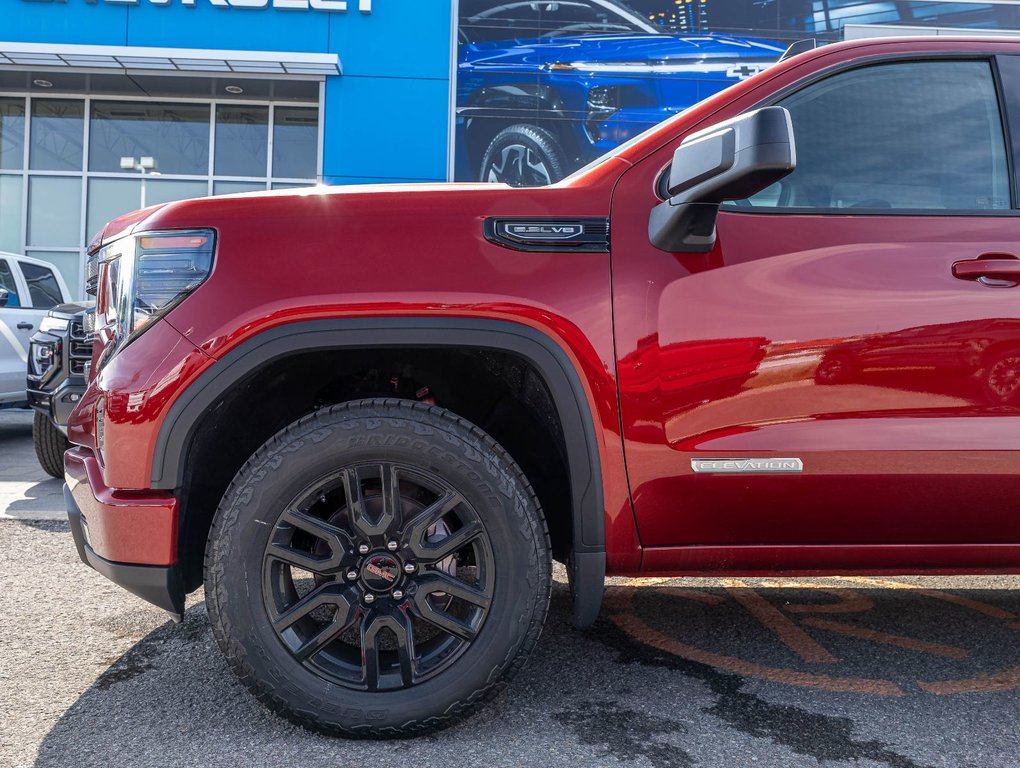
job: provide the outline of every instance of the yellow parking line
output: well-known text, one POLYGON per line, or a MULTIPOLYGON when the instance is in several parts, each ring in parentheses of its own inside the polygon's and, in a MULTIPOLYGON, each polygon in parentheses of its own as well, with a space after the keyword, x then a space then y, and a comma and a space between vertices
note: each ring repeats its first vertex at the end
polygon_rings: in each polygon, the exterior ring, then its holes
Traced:
POLYGON ((632 613, 612 614, 609 619, 635 640, 673 655, 740 675, 788 685, 808 687, 832 692, 897 696, 903 696, 903 689, 892 681, 861 678, 841 678, 794 670, 771 667, 695 647, 678 641, 650 627, 632 613))
POLYGON ((930 654, 953 659, 963 659, 969 656, 969 651, 958 647, 896 635, 832 620, 812 617, 802 619, 802 623, 816 628, 830 631, 856 638, 898 647, 917 652, 930 654))
POLYGON ((1013 690, 1020 686, 1020 666, 1016 666, 994 673, 980 675, 967 679, 947 681, 925 682, 918 683, 921 689, 936 695, 964 694, 969 693, 993 693, 1013 690))
POLYGON ((842 580, 873 585, 879 587, 910 590, 929 597, 958 605, 993 618, 1008 620, 1017 619, 1016 615, 1001 608, 955 594, 936 590, 925 589, 911 584, 869 577, 849 576, 834 577, 842 580))
POLYGON ((807 662, 828 664, 835 663, 840 660, 824 648, 768 601, 740 580, 723 580, 734 598, 739 602, 764 626, 770 630, 789 648, 807 662))

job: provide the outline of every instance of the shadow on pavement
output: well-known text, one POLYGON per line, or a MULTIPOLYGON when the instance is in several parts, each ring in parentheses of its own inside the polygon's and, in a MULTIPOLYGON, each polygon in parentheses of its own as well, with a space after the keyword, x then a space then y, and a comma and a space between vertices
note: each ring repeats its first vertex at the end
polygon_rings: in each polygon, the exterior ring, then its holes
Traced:
POLYGON ((69 524, 66 520, 47 520, 25 519, 16 519, 15 522, 26 527, 48 533, 62 534, 67 535, 70 531, 69 524))
POLYGON ((29 409, 0 409, 0 442, 10 439, 17 438, 31 437, 32 431, 33 410, 29 409))
POLYGON ((65 506, 63 495, 63 480, 52 478, 35 483, 21 491, 22 498, 16 498, 6 504, 6 515, 15 519, 40 514, 64 514, 65 506))
POLYGON ((203 603, 188 609, 183 625, 163 624, 113 663, 58 721, 40 747, 36 765, 220 765, 375 764, 429 766, 649 765, 658 768, 751 765, 761 766, 874 765, 912 768, 923 766, 1014 766, 1020 754, 1014 718, 1020 699, 1020 592, 1007 589, 945 591, 880 579, 733 580, 694 587, 686 580, 610 586, 602 616, 594 630, 578 632, 569 627, 570 601, 565 585, 556 584, 546 630, 533 657, 506 694, 469 721, 438 734, 409 741, 369 742, 323 738, 294 726, 263 709, 234 678, 214 645, 203 603))

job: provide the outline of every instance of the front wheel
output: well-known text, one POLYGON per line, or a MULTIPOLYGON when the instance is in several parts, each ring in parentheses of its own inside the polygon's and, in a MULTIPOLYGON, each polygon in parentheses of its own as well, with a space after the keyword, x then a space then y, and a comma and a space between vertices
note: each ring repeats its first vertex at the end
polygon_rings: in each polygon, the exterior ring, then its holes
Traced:
POLYGON ((64 452, 70 448, 70 444, 67 438, 45 414, 36 411, 34 415, 32 432, 35 451, 38 461, 45 472, 55 478, 64 478, 63 458, 64 452))
POLYGON ((443 408, 398 400, 364 400, 320 410, 282 430, 257 451, 235 477, 215 515, 206 552, 206 600, 215 637, 235 672, 264 704, 302 726, 336 735, 386 737, 410 735, 441 728, 473 711, 507 684, 537 641, 548 609, 552 565, 547 530, 534 492, 514 461, 487 434, 443 408))

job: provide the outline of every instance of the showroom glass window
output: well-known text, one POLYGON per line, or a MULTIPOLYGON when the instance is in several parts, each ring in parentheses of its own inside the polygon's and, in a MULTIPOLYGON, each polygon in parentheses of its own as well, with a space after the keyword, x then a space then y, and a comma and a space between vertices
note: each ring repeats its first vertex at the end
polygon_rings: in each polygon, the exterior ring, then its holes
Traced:
POLYGON ((231 176, 252 177, 265 176, 267 169, 269 131, 269 108, 261 106, 218 105, 216 115, 215 150, 215 172, 217 176, 231 176))
POLYGON ((22 169, 23 165, 25 116, 25 105, 23 99, 12 99, 0 98, 0 170, 22 169))
POLYGON ((277 177, 303 178, 314 177, 317 157, 318 109, 296 107, 279 107, 275 109, 273 132, 273 175, 277 177))
MULTIPOLYGON (((190 98, 145 101, 121 96, 78 96, 71 94, 0 94, 0 250, 32 256, 56 264, 75 298, 81 296, 84 245, 106 221, 143 206, 202 196, 312 185, 318 173, 319 108, 291 94, 288 101, 190 98), (156 166, 145 173, 121 166, 121 158, 153 157, 156 166)), ((300 92, 303 99, 311 93, 307 87, 300 92)))
POLYGON ((121 171, 120 158, 125 157, 154 157, 157 162, 155 170, 162 174, 185 174, 198 175, 208 173, 210 109, 208 105, 138 103, 115 101, 92 103, 90 138, 89 169, 93 171, 121 171))
POLYGON ((82 167, 83 149, 84 103, 79 99, 33 99, 32 106, 31 142, 29 167, 33 170, 80 171, 82 167))
POLYGON ((790 111, 797 145, 797 168, 784 180, 747 200, 753 207, 803 210, 957 212, 1003 210, 1010 209, 1010 183, 1003 127, 992 70, 989 62, 944 60, 885 64, 843 72, 811 85, 779 102, 790 111))
POLYGON ((499 41, 515 38, 552 37, 568 34, 597 34, 646 33, 646 29, 634 23, 624 12, 597 3, 562 2, 513 2, 497 3, 490 0, 460 0, 461 31, 463 35, 473 43, 499 41))
POLYGON ((18 98, 0 98, 0 250, 10 252, 18 252, 22 244, 22 210, 25 124, 25 100, 18 98))

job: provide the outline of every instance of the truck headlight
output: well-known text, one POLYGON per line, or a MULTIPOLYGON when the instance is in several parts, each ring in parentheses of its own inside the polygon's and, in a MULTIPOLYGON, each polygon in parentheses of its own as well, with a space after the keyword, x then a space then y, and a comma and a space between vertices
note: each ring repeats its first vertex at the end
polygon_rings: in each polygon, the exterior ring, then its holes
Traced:
POLYGON ((99 260, 105 267, 97 308, 101 325, 114 328, 118 341, 134 336, 181 301, 206 280, 211 272, 216 237, 212 230, 202 229, 139 233, 122 238, 110 244, 99 252, 99 260))
POLYGON ((599 124, 610 118, 621 108, 621 89, 616 86, 595 86, 589 90, 586 101, 585 127, 589 135, 594 142, 598 142, 602 137, 599 130, 599 124))
POLYGON ((53 367, 60 358, 61 350, 61 342, 56 340, 42 342, 38 341, 31 341, 29 347, 29 375, 35 379, 42 379, 53 367))

